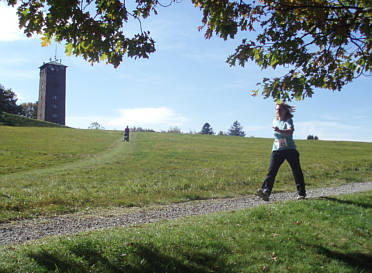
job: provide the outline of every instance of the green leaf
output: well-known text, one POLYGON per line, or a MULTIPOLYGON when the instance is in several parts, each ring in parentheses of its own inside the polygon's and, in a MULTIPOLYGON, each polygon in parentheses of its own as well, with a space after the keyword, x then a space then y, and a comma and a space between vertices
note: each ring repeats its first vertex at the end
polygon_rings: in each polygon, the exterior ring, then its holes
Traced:
POLYGON ((108 59, 108 58, 107 54, 103 53, 100 57, 100 61, 104 61, 104 60, 108 59))
POLYGON ((72 53, 73 47, 72 43, 67 43, 65 47, 65 52, 67 56, 70 56, 72 53))
POLYGON ((271 57, 270 66, 274 68, 276 67, 276 64, 280 61, 274 56, 276 55, 271 55, 271 57))

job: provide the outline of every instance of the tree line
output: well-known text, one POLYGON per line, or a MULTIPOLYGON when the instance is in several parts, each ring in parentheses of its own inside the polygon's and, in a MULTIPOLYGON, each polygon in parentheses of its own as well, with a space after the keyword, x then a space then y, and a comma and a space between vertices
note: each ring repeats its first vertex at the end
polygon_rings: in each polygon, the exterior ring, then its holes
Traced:
MULTIPOLYGON (((240 136, 243 137, 246 135, 243 129, 243 128, 238 121, 235 121, 228 131, 229 132, 225 133, 222 131, 219 132, 218 135, 240 136)), ((213 135, 216 133, 213 130, 213 129, 209 123, 207 121, 202 127, 201 131, 198 133, 202 134, 213 135)), ((314 135, 308 135, 307 138, 307 140, 319 140, 318 136, 314 135)))
MULTIPOLYGON (((246 135, 241 125, 238 121, 234 121, 232 125, 229 129, 227 133, 222 132, 224 131, 219 131, 218 135, 222 135, 237 136, 243 137, 246 135)), ((202 127, 200 134, 214 135, 215 134, 212 127, 211 126, 207 121, 202 127)))
MULTIPOLYGON (((30 118, 37 119, 37 108, 38 104, 37 102, 33 103, 32 102, 17 104, 18 99, 16 94, 11 89, 7 89, 0 83, 0 113, 4 112, 14 114, 21 115, 30 118)), ((218 135, 222 135, 237 136, 244 137, 246 134, 241 125, 238 121, 234 121, 231 127, 229 128, 227 133, 219 131, 218 135)), ((200 134, 214 135, 216 134, 213 130, 212 126, 207 122, 202 126, 200 134)), ((87 129, 103 129, 105 128, 96 121, 91 123, 87 129)), ((140 127, 133 127, 130 131, 141 132, 156 132, 151 129, 144 129, 140 127)), ((166 132, 171 133, 181 133, 181 129, 177 127, 172 127, 166 132)), ((317 136, 310 135, 306 138, 309 140, 318 140, 317 136)))
MULTIPOLYGON (((0 85, 0 113, 5 112, 7 113, 21 115, 30 118, 37 119, 37 110, 38 104, 37 102, 33 103, 32 102, 17 104, 18 99, 16 93, 10 89, 6 89, 1 83, 0 85)), ((242 127, 238 121, 235 121, 229 130, 227 134, 221 131, 220 130, 219 135, 241 136, 244 137, 245 133, 242 127)), ((205 123, 202 128, 199 134, 207 134, 211 135, 215 134, 212 128, 209 123, 205 123)), ((91 123, 87 129, 104 129, 104 127, 96 121, 91 123)), ((131 131, 144 132, 154 132, 154 130, 148 129, 144 129, 140 127, 133 127, 131 131)), ((177 127, 172 127, 167 131, 170 133, 181 133, 181 129, 177 127)))

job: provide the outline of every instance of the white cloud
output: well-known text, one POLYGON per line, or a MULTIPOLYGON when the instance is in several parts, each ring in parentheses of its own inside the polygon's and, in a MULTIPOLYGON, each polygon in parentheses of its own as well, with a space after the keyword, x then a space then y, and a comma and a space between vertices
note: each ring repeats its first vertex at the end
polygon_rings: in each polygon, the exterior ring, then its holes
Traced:
POLYGON ((101 125, 107 129, 111 129, 104 126, 109 122, 109 118, 101 116, 93 116, 95 115, 89 116, 70 116, 67 112, 66 119, 66 125, 70 127, 83 129, 87 129, 90 125, 90 124, 94 122, 98 122, 101 125))
POLYGON ((189 119, 179 114, 175 113, 172 109, 165 107, 152 108, 142 108, 120 109, 118 111, 118 117, 100 116, 96 115, 86 116, 69 116, 67 113, 66 120, 66 125, 75 128, 88 128, 92 122, 97 122, 106 129, 118 129, 120 130, 124 128, 128 125, 131 127, 140 127, 148 129, 161 130, 166 130, 173 126, 181 127, 189 119))
POLYGON ((162 129, 168 129, 169 127, 176 126, 180 127, 185 122, 188 120, 187 118, 174 112, 172 109, 165 107, 152 108, 143 108, 121 109, 119 111, 119 117, 113 119, 109 121, 108 125, 111 127, 118 127, 120 128, 126 125, 153 129, 157 130, 162 129))
POLYGON ((322 140, 339 140, 362 141, 372 141, 372 130, 368 128, 361 124, 348 124, 347 122, 325 121, 309 121, 305 122, 299 122, 295 123, 295 128, 296 130, 295 137, 302 138, 306 138, 309 134, 318 136, 322 140))
POLYGON ((0 25, 1 29, 0 36, 0 40, 1 41, 5 42, 28 39, 27 38, 19 28, 18 18, 16 12, 16 8, 10 7, 5 3, 2 0, 0 3, 0 25))

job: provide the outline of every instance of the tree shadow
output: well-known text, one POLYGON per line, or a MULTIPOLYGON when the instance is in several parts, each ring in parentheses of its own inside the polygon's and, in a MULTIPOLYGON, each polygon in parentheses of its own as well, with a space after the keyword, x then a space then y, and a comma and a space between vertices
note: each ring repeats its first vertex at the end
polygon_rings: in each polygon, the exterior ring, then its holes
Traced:
POLYGON ((134 246, 133 253, 135 253, 135 262, 128 264, 124 267, 124 272, 133 273, 151 273, 156 272, 179 273, 190 273, 195 272, 199 273, 216 272, 224 272, 222 273, 232 272, 221 257, 215 254, 207 253, 197 250, 189 249, 185 252, 180 251, 177 253, 177 257, 172 257, 163 253, 158 249, 152 245, 145 246, 140 244, 135 244, 134 246))
POLYGON ((366 254, 354 252, 346 253, 342 253, 337 251, 333 251, 326 248, 322 246, 312 245, 309 246, 316 248, 320 254, 326 255, 328 257, 332 259, 336 259, 349 265, 359 270, 365 271, 366 272, 372 272, 372 254, 366 254))
POLYGON ((53 253, 47 251, 47 250, 42 249, 36 252, 31 251, 28 255, 31 258, 41 266, 45 268, 48 271, 54 272, 57 268, 61 270, 63 271, 61 272, 85 272, 84 270, 84 266, 73 261, 66 257, 60 257, 63 255, 57 255, 53 253))
POLYGON ((173 256, 168 255, 163 251, 152 244, 132 243, 129 250, 125 247, 121 250, 115 250, 116 256, 107 256, 103 255, 103 251, 98 249, 91 243, 83 242, 85 243, 71 246, 67 250, 68 253, 73 255, 64 255, 55 250, 50 251, 44 250, 30 252, 29 257, 33 259, 41 267, 48 272, 86 272, 96 272, 117 273, 121 272, 130 273, 151 273, 156 272, 179 273, 204 273, 211 272, 232 273, 236 271, 228 265, 223 257, 227 254, 231 252, 223 246, 215 246, 209 249, 196 250, 189 246, 179 248, 175 246, 177 250, 173 256), (217 247, 218 253, 213 250, 217 247), (70 258, 75 256, 74 261, 70 258))
POLYGON ((320 199, 324 199, 325 200, 337 202, 343 204, 347 204, 361 207, 367 209, 372 208, 372 205, 366 202, 367 203, 356 202, 347 200, 343 200, 331 197, 320 197, 320 199))

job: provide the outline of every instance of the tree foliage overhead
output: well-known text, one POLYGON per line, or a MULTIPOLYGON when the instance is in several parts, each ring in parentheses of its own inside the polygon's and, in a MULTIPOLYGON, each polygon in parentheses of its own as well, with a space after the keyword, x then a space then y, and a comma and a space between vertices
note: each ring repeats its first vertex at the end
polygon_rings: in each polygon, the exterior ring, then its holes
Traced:
MULTIPOLYGON (((252 1, 222 0, 191 0, 194 5, 202 10, 203 14, 200 30, 204 30, 206 39, 216 35, 224 39, 235 38, 237 34, 244 37, 256 35, 254 39, 244 38, 227 61, 231 66, 238 65, 244 66, 249 60, 254 62, 262 69, 284 67, 289 71, 281 77, 266 78, 260 83, 263 96, 280 100, 302 99, 313 96, 314 88, 326 88, 332 90, 340 90, 345 85, 361 75, 372 72, 372 0, 258 0, 252 1)), ((43 45, 49 45, 53 38, 57 41, 66 41, 66 53, 81 56, 92 63, 104 60, 116 67, 123 61, 123 57, 146 58, 155 50, 155 43, 148 32, 142 31, 140 20, 157 13, 157 9, 163 5, 157 0, 134 0, 133 9, 129 11, 129 4, 124 0, 5 0, 13 6, 19 2, 18 13, 20 25, 28 36, 38 33, 42 35, 43 45), (139 32, 128 38, 126 24, 130 19, 139 20, 139 32)), ((179 0, 170 0, 171 5, 179 0)), ((252 94, 258 94, 259 89, 252 94)))
POLYGON ((149 32, 145 32, 139 27, 139 33, 135 34, 131 37, 125 34, 125 24, 131 19, 147 18, 151 12, 157 13, 155 9, 156 4, 151 1, 137 0, 137 7, 132 11, 128 10, 124 1, 114 0, 28 0, 21 1, 13 0, 7 0, 8 4, 13 6, 20 3, 17 13, 19 18, 20 27, 24 29, 25 34, 29 37, 35 34, 42 34, 42 46, 48 46, 53 39, 59 42, 66 41, 65 51, 67 55, 72 55, 81 56, 93 64, 93 63, 105 60, 117 67, 123 60, 123 56, 138 58, 148 58, 149 54, 155 51, 154 40, 149 36, 149 32))
POLYGON ((327 88, 331 90, 340 90, 347 83, 363 74, 372 72, 372 0, 266 0, 254 1, 197 0, 192 1, 203 10, 203 25, 206 29, 205 36, 209 39, 214 33, 224 39, 233 38, 238 32, 257 31, 255 40, 244 39, 227 61, 232 66, 238 64, 243 66, 249 61, 254 61, 263 69, 270 67, 275 68, 282 65, 288 69, 288 73, 281 77, 265 78, 261 84, 264 96, 282 100, 301 99, 312 96, 315 88, 327 88))

